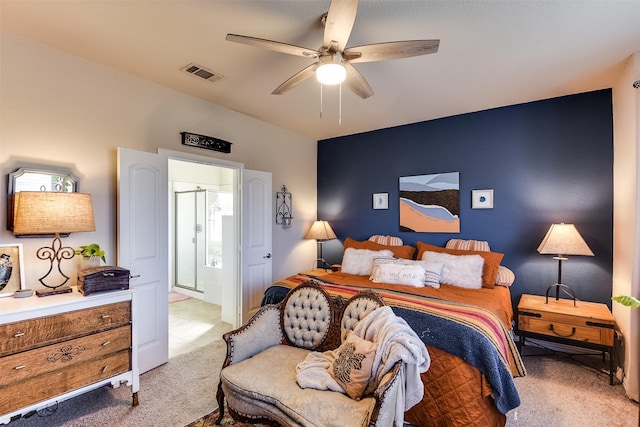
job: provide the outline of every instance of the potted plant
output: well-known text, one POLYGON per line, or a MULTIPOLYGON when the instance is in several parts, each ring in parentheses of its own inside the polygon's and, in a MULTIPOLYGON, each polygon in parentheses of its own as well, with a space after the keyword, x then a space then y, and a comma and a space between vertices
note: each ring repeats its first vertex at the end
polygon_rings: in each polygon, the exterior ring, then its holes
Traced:
POLYGON ((83 268, 95 267, 100 265, 100 260, 106 263, 105 252, 104 250, 100 248, 99 244, 94 243, 85 246, 81 246, 75 250, 75 254, 83 256, 81 264, 83 268))
POLYGON ((622 295, 618 296, 612 297, 612 300, 617 302, 625 306, 628 306, 634 308, 640 308, 640 301, 639 299, 632 296, 622 295))

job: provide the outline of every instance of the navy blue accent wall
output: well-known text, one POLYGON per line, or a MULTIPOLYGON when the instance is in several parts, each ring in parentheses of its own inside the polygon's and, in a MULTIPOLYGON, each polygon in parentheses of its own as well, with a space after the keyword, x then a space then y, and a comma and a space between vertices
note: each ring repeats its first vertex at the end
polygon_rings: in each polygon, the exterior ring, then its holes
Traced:
POLYGON ((493 251, 505 254, 502 264, 515 271, 516 280, 511 289, 514 301, 523 293, 543 295, 549 285, 557 282, 557 261, 550 256, 538 254, 536 250, 552 223, 574 223, 594 253, 594 257, 570 256, 563 264, 563 282, 575 289, 579 299, 610 304, 612 276, 613 232, 613 133, 612 92, 608 89, 478 112, 320 141, 318 145, 318 219, 328 220, 339 238, 324 243, 324 257, 331 263, 341 262, 345 237, 364 240, 374 233, 400 236, 406 244, 415 245, 418 240, 443 247, 450 238, 488 240, 493 251), (398 179, 402 176, 431 174, 460 172, 460 234, 399 232, 398 179), (471 209, 471 193, 472 189, 494 189, 494 209, 471 209), (389 210, 375 210, 371 207, 373 193, 389 193, 389 210))

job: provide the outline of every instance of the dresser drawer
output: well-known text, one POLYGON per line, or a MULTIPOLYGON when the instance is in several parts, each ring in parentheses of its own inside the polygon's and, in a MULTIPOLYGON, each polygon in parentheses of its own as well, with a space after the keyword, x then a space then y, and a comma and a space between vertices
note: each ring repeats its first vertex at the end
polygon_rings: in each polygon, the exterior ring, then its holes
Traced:
POLYGON ((129 300, 117 303, 45 317, 7 324, 0 329, 0 357, 10 354, 102 331, 129 324, 131 320, 131 309, 129 300))
POLYGON ((125 350, 105 357, 78 364, 70 368, 51 372, 21 381, 2 388, 0 395, 0 413, 7 413, 32 404, 46 400, 52 396, 59 395, 114 376, 130 370, 130 350, 125 350))
POLYGON ((0 387, 4 387, 13 383, 61 369, 68 369, 76 365, 98 358, 103 358, 108 355, 124 350, 128 350, 131 346, 131 327, 130 325, 71 340, 0 358, 0 387))

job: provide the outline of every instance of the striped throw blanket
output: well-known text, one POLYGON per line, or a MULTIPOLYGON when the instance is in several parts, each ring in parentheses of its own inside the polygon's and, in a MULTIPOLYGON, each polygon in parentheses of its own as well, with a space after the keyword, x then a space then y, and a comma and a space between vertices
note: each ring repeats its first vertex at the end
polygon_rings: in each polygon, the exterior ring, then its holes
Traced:
MULTIPOLYGON (((403 318, 407 322, 426 345, 434 346, 459 357, 477 368, 486 376, 492 387, 496 406, 503 414, 520 405, 520 400, 512 378, 526 375, 521 358, 507 329, 493 313, 481 307, 393 290, 375 289, 384 299, 386 304, 392 307, 395 314, 403 318)), ((315 276, 300 274, 278 281, 266 291, 263 303, 272 303, 279 302, 289 290, 302 283, 311 279, 321 283, 330 294, 348 298, 360 291, 361 287, 332 283, 315 276)))

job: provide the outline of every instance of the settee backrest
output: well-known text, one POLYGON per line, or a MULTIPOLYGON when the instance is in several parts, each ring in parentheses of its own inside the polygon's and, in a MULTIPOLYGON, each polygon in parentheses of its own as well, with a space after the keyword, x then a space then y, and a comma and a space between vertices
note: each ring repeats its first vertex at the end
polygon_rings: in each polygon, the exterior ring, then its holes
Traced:
POLYGON ((345 340, 349 332, 353 330, 358 322, 374 310, 385 305, 385 304, 381 296, 373 291, 369 290, 364 290, 351 297, 343 306, 340 313, 340 332, 341 344, 345 340))
POLYGON ((337 348, 359 321, 375 309, 384 305, 383 299, 376 292, 369 290, 360 291, 348 300, 340 297, 333 297, 317 282, 310 280, 292 289, 281 303, 281 326, 286 344, 315 351, 324 351, 337 348))
POLYGON ((285 336, 290 344, 300 348, 311 349, 319 349, 330 336, 334 329, 333 320, 335 310, 333 300, 326 291, 315 282, 306 282, 291 290, 282 302, 281 317, 281 326, 285 336))

